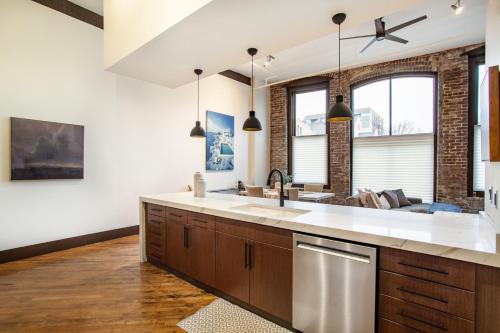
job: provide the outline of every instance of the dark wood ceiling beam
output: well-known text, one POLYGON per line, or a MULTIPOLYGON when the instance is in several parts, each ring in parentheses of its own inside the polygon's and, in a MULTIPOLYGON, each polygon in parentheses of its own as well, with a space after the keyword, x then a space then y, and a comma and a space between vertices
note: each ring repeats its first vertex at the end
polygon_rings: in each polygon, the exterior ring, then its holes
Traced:
POLYGON ((220 72, 219 74, 228 78, 235 80, 239 82, 250 86, 251 84, 251 79, 248 77, 244 75, 234 71, 230 70, 225 70, 227 71, 220 72))
POLYGON ((103 29, 103 16, 100 15, 92 11, 77 5, 67 0, 31 0, 40 4, 62 13, 89 24, 101 29, 103 29))

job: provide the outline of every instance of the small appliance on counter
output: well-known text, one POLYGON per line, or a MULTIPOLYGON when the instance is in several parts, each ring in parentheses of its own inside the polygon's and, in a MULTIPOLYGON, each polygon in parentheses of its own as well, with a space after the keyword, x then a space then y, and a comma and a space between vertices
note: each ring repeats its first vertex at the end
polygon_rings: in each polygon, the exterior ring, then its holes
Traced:
POLYGON ((206 195, 206 185, 207 183, 203 176, 200 172, 196 172, 194 175, 194 186, 193 190, 195 198, 196 197, 205 197, 206 195))

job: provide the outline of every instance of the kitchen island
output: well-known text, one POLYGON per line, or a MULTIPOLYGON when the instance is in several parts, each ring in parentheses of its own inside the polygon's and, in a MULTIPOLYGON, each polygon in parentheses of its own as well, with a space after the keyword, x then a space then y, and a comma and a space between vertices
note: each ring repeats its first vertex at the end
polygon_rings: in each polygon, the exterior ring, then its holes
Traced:
POLYGON ((173 272, 202 287, 287 327, 291 327, 292 297, 292 233, 296 232, 375 246, 379 249, 378 278, 378 327, 380 332, 440 332, 444 330, 451 332, 497 332, 500 324, 500 254, 497 250, 497 226, 484 215, 442 213, 433 215, 287 201, 284 209, 278 208, 278 200, 233 196, 211 193, 205 198, 194 198, 192 192, 144 195, 140 198, 141 220, 141 259, 173 272))

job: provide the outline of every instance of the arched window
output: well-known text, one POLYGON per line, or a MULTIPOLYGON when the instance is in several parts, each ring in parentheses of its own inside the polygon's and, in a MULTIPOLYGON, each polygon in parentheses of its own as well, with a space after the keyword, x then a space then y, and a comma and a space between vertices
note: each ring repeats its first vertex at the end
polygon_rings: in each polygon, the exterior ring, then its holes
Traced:
POLYGON ((353 124, 352 173, 352 192, 356 193, 358 188, 368 188, 378 192, 387 189, 402 189, 407 196, 421 198, 425 203, 434 201, 435 183, 435 152, 436 94, 436 75, 432 73, 405 74, 407 73, 374 79, 351 86, 352 107, 354 115, 353 124))

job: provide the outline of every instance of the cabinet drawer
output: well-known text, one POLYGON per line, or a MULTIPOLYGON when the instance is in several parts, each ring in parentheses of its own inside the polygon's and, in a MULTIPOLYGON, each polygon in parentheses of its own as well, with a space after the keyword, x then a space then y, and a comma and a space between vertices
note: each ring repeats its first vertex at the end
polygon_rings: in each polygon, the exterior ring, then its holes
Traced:
POLYGON ((188 224, 198 227, 206 229, 213 230, 215 229, 215 217, 209 215, 198 213, 189 212, 188 215, 188 224))
POLYGON ((183 223, 187 223, 187 211, 177 209, 173 208, 167 207, 165 213, 166 219, 170 221, 174 221, 183 223))
POLYGON ((166 251, 164 243, 161 238, 157 237, 153 235, 147 235, 146 238, 147 238, 146 245, 146 252, 147 256, 163 263, 166 263, 166 251))
POLYGON ((164 236, 165 232, 165 218, 159 217, 152 215, 148 215, 147 221, 146 224, 146 230, 147 234, 153 234, 159 236, 164 236))
POLYGON ((165 215, 165 208, 166 207, 158 205, 149 203, 147 205, 148 214, 164 217, 165 215))
POLYGON ((379 317, 378 326, 378 333, 422 333, 422 331, 416 330, 411 328, 394 322, 386 319, 382 318, 379 317))
POLYGON ((277 246, 289 249, 292 249, 293 242, 292 231, 255 224, 229 219, 216 217, 216 231, 230 235, 258 242, 265 244, 277 246))
POLYGON ((406 251, 388 248, 380 248, 380 268, 384 270, 422 279, 473 291, 475 290, 475 264, 464 262, 406 251))
POLYGON ((474 323, 468 320, 409 302, 403 301, 389 296, 381 295, 379 299, 379 312, 380 316, 387 319, 418 331, 428 333, 441 333, 445 332, 462 333, 474 333, 474 323))
POLYGON ((475 293, 439 284, 384 271, 380 271, 379 289, 381 294, 383 294, 422 305, 458 316, 467 319, 474 320, 475 300, 475 293))

